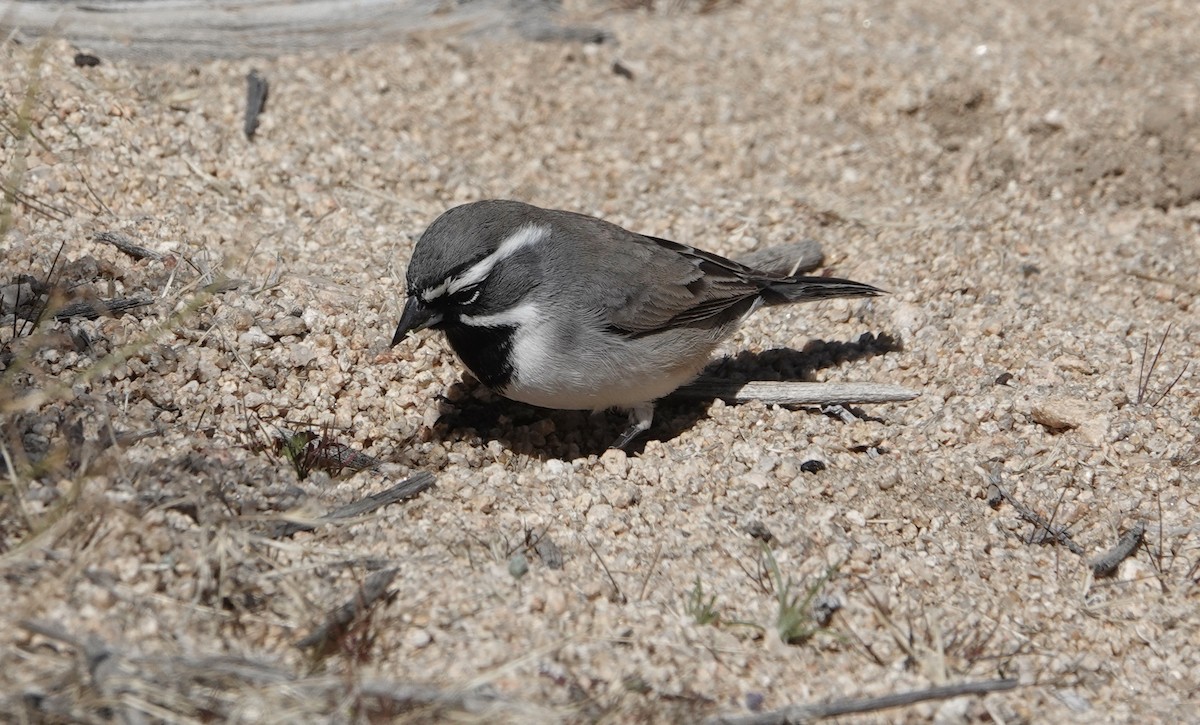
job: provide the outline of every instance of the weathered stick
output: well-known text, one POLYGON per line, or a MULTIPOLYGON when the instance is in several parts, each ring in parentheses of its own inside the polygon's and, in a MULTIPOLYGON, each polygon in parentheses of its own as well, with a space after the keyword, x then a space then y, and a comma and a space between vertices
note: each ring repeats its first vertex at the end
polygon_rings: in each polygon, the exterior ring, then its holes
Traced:
POLYGON ((826 405, 901 402, 914 399, 921 394, 917 391, 893 384, 873 383, 825 383, 754 381, 744 383, 706 379, 700 379, 676 391, 672 396, 687 399, 719 399, 736 404, 759 401, 769 405, 826 405))
POLYGON ((434 485, 435 477, 431 472, 422 471, 386 490, 337 508, 311 522, 299 522, 291 521, 280 524, 272 534, 272 538, 282 538, 290 536, 300 531, 313 531, 320 525, 343 519, 349 519, 370 513, 387 505, 415 497, 434 485))
POLYGON ((1092 559, 1089 564, 1095 577, 1103 577, 1113 574, 1122 561, 1131 555, 1142 541, 1145 531, 1145 526, 1144 522, 1138 522, 1135 526, 1124 534, 1112 548, 1092 559))
POLYGON ((394 568, 378 571, 370 575, 355 594, 341 606, 329 613, 322 624, 316 627, 312 632, 296 643, 297 647, 304 649, 314 647, 326 648, 330 643, 331 638, 336 637, 345 631, 348 625, 364 611, 368 610, 375 602, 386 595, 387 589, 399 570, 394 568))
POLYGON ((246 107, 244 116, 243 131, 247 139, 253 140, 259 125, 259 116, 265 109, 269 92, 269 85, 267 80, 254 69, 246 76, 247 86, 246 107))
POLYGON ((946 699, 967 695, 976 695, 1015 689, 1019 683, 1015 678, 941 686, 911 692, 891 694, 879 697, 860 699, 844 699, 822 704, 808 705, 795 705, 771 712, 744 716, 714 717, 707 720, 707 725, 798 725, 820 719, 858 713, 863 713, 910 705, 926 701, 946 699))
POLYGON ((125 235, 117 232, 104 231, 95 233, 92 237, 94 241, 111 245, 115 247, 120 251, 135 259, 149 259, 158 260, 163 259, 165 255, 136 244, 132 239, 125 235))
POLYGON ((149 305, 154 301, 150 298, 143 295, 129 298, 105 300, 101 299, 78 302, 69 305, 54 313, 55 319, 60 321, 78 318, 93 320, 105 315, 116 315, 130 310, 149 305))
POLYGON ((1082 557, 1086 552, 1072 537, 1066 527, 1052 525, 1052 521, 1047 519, 1040 514, 1016 499, 1001 486, 996 486, 1001 499, 1009 502, 1019 514, 1020 518, 1034 525, 1036 532, 1040 534, 1042 538, 1036 540, 1031 537, 1026 543, 1045 543, 1048 539, 1064 546, 1073 553, 1082 557))

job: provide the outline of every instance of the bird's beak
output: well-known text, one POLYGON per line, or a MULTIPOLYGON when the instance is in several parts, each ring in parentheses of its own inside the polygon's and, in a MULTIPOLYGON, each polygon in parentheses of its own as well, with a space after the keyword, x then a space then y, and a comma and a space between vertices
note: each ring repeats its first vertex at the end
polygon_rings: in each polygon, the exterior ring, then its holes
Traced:
POLYGON ((425 306, 416 295, 408 297, 400 320, 391 343, 393 347, 411 332, 415 332, 437 324, 442 321, 442 315, 425 306))

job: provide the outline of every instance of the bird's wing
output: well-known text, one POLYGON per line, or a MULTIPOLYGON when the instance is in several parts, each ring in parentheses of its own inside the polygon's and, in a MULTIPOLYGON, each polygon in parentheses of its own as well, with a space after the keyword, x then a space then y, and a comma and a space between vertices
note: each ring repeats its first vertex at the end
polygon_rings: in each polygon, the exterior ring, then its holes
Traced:
POLYGON ((638 283, 632 285, 631 280, 613 280, 614 288, 624 290, 624 294, 613 296, 608 312, 608 325, 617 330, 636 335, 645 334, 669 327, 688 325, 720 325, 747 313, 765 285, 761 273, 720 256, 670 241, 626 232, 631 242, 628 246, 630 257, 638 263, 633 271, 638 283))

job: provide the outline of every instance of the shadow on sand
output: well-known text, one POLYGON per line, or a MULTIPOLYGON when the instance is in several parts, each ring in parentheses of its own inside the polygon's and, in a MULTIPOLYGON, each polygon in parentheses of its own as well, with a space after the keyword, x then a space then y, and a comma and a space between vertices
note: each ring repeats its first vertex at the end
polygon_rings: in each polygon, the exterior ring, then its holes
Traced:
MULTIPOLYGON (((508 400, 492 392, 470 377, 453 386, 439 401, 440 418, 434 427, 434 439, 447 442, 476 438, 486 442, 496 440, 509 450, 543 459, 571 460, 601 454, 627 426, 627 414, 622 411, 601 412, 548 410, 508 400)), ((891 335, 867 333, 852 341, 812 341, 801 350, 778 348, 755 353, 743 351, 734 356, 715 360, 704 369, 701 377, 740 383, 754 381, 811 381, 816 371, 901 350, 900 342, 891 335)), ((654 426, 630 446, 629 453, 633 455, 641 452, 649 440, 671 440, 690 428, 707 414, 712 398, 679 399, 669 395, 657 404, 654 426)))

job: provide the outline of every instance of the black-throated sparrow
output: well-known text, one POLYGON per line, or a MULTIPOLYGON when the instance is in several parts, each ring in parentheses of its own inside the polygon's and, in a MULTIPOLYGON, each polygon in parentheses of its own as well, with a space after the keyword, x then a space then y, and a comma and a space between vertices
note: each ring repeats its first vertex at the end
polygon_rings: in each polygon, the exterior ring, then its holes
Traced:
POLYGON ((570 212, 544 209, 515 201, 489 200, 457 206, 443 213, 419 238, 407 270, 407 301, 392 342, 393 347, 409 333, 429 327, 443 331, 460 360, 482 383, 510 399, 547 408, 599 410, 616 407, 632 410, 630 425, 613 447, 623 447, 651 426, 654 402, 694 378, 708 361, 714 348, 733 333, 743 319, 760 306, 842 297, 874 296, 883 293, 873 286, 844 279, 772 274, 675 242, 637 234, 597 218, 570 212))

